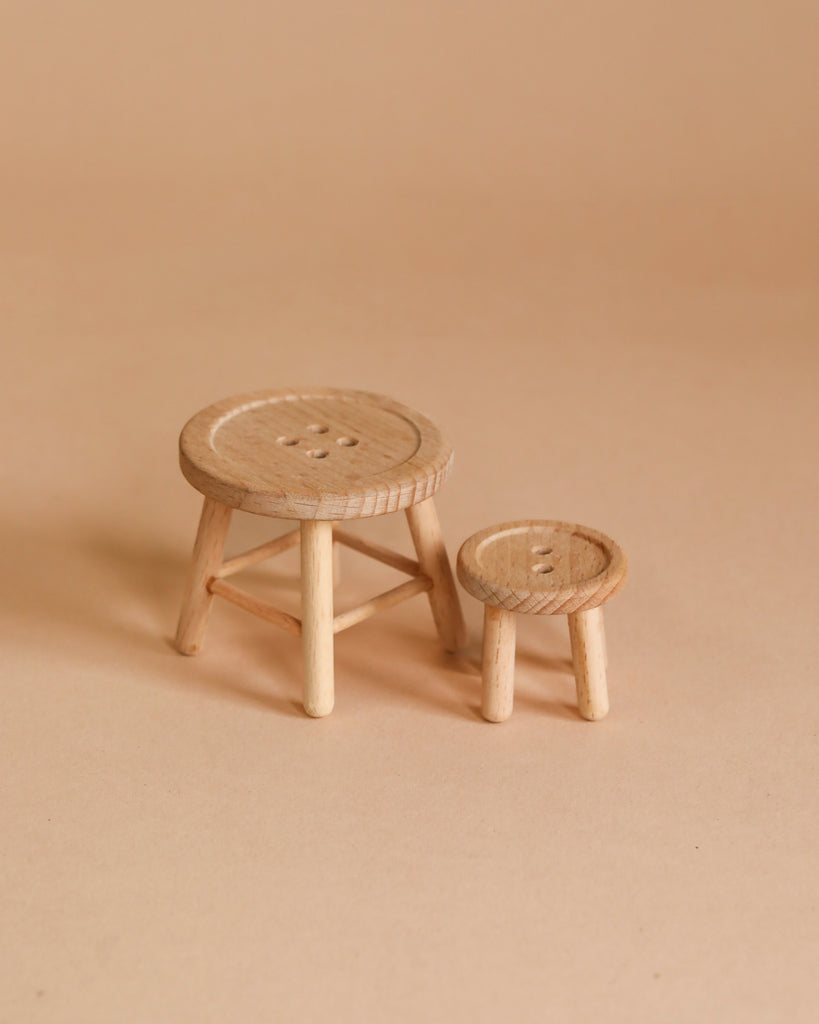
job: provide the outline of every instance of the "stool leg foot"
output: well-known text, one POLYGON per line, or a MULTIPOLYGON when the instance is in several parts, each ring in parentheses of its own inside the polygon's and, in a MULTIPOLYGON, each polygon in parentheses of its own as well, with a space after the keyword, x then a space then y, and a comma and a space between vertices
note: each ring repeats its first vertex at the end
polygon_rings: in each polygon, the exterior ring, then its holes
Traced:
POLYGON ((502 722, 510 716, 513 708, 516 629, 516 613, 485 604, 482 665, 482 715, 489 722, 502 722))
POLYGON ((604 718, 609 709, 606 676, 606 651, 602 607, 597 607, 584 612, 568 614, 570 637, 579 711, 582 717, 592 721, 604 718))
POLYGON ((431 498, 407 509, 406 514, 421 571, 432 579, 433 586, 428 594, 433 616, 441 641, 447 651, 454 652, 462 649, 466 643, 466 628, 451 568, 442 536, 436 510, 431 498))
POLYGON ((177 629, 175 644, 180 653, 190 655, 198 653, 203 643, 213 595, 207 589, 208 583, 220 566, 231 517, 232 509, 210 498, 205 497, 177 629))
POLYGON ((314 718, 329 715, 334 705, 333 585, 333 556, 332 523, 325 521, 301 521, 302 640, 304 663, 303 702, 306 713, 314 718))

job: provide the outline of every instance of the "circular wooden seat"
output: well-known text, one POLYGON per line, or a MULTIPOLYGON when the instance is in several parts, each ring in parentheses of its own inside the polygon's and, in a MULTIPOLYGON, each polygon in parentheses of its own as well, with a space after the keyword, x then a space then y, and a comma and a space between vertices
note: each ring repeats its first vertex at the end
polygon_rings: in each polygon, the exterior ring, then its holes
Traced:
POLYGON ((185 425, 180 438, 180 463, 184 476, 198 491, 228 507, 285 519, 333 521, 374 516, 408 508, 433 496, 448 478, 454 453, 435 425, 424 416, 387 397, 363 391, 327 388, 265 390, 221 400, 198 413, 185 425))
POLYGON ((627 559, 621 548, 612 540, 596 530, 566 522, 546 520, 522 520, 491 527, 477 533, 466 541, 459 552, 457 566, 459 580, 468 592, 484 603, 513 612, 535 614, 566 614, 585 611, 601 605, 621 589, 627 577, 627 559))

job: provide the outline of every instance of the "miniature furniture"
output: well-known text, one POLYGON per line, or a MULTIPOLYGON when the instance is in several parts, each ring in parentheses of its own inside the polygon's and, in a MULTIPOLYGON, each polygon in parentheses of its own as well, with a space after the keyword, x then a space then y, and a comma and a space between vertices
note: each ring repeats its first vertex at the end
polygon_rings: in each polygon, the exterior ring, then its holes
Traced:
POLYGON ((579 709, 582 716, 591 721, 604 717, 609 709, 606 679, 606 652, 601 605, 624 586, 627 573, 627 559, 617 544, 601 533, 575 524, 555 521, 523 520, 491 527, 473 535, 461 547, 457 562, 458 578, 467 591, 485 604, 482 673, 482 715, 492 723, 507 720, 513 709, 516 614, 567 614, 579 709))
POLYGON ((223 400, 199 412, 185 426, 180 437, 180 466, 185 477, 205 498, 176 636, 177 650, 192 655, 201 649, 213 596, 218 596, 302 638, 304 665, 303 699, 305 711, 314 718, 329 715, 334 703, 333 635, 410 597, 426 591, 443 646, 453 651, 463 647, 466 629, 432 498, 449 476, 453 458, 452 449, 429 419, 386 397, 360 391, 316 388, 257 392, 223 400), (408 581, 358 607, 335 615, 333 595, 333 544, 343 544, 409 575, 408 581), (301 620, 227 582, 228 576, 301 543, 301 620), (233 509, 299 522, 298 529, 223 563, 223 550, 233 509), (405 510, 418 561, 339 529, 336 522, 380 515, 405 510))

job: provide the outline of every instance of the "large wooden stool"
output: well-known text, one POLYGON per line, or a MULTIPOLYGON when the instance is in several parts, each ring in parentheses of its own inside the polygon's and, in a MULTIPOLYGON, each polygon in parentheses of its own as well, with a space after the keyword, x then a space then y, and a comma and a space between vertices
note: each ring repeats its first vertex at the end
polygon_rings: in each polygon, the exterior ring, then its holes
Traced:
POLYGON ((542 520, 523 520, 490 527, 473 535, 460 548, 457 564, 458 578, 468 592, 485 604, 482 671, 482 714, 488 721, 499 722, 508 718, 513 709, 516 613, 543 614, 567 614, 579 709, 582 717, 593 721, 605 716, 609 708, 606 678, 606 646, 601 605, 624 586, 627 574, 627 557, 616 543, 598 531, 571 523, 542 520))
POLYGON ((334 702, 333 635, 420 592, 427 592, 441 641, 448 651, 463 647, 466 629, 432 498, 449 476, 454 452, 431 421, 401 404, 382 396, 360 391, 316 388, 257 392, 226 399, 199 412, 185 425, 180 438, 180 463, 184 476, 205 498, 175 642, 180 653, 196 654, 202 646, 213 595, 219 596, 264 619, 302 637, 304 661, 303 701, 306 713, 317 718, 331 713, 334 702), (333 615, 333 542, 355 549, 411 576, 410 580, 358 607, 333 615), (234 586, 225 577, 301 543, 301 620, 234 586), (270 517, 299 521, 299 528, 228 561, 221 560, 233 508, 270 517), (335 527, 338 521, 376 516, 405 509, 417 556, 416 561, 335 527))

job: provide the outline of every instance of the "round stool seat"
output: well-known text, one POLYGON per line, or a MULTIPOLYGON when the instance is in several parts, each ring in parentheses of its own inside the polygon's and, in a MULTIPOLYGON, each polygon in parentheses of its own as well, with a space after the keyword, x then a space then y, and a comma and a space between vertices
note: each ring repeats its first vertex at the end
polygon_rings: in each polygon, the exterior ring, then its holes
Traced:
POLYGON ((598 531, 572 523, 548 520, 523 520, 490 527, 475 534, 466 541, 460 550, 457 562, 458 578, 467 591, 482 602, 512 612, 538 614, 566 614, 586 611, 602 604, 622 588, 627 577, 627 559, 621 548, 612 540, 598 531))
POLYGON ((334 521, 375 516, 409 508, 433 496, 448 478, 453 458, 453 450, 430 420, 400 403, 380 395, 362 391, 325 388, 272 390, 250 393, 222 400, 197 413, 185 426, 180 437, 180 466, 185 477, 199 492, 231 508, 286 519, 334 521))

